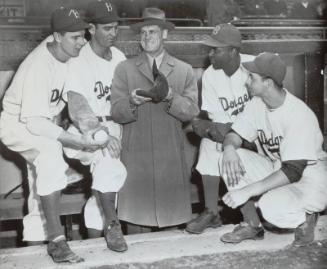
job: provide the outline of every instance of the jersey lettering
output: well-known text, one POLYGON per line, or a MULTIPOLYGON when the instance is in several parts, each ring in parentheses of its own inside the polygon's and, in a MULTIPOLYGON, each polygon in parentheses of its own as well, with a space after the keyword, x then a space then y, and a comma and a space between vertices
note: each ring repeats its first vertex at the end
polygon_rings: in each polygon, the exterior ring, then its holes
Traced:
POLYGON ((244 96, 240 96, 237 100, 230 100, 230 102, 227 98, 223 97, 219 97, 219 100, 225 112, 226 111, 232 109, 233 109, 233 113, 232 111, 231 115, 236 115, 244 110, 245 104, 247 102, 251 99, 250 98, 248 95, 249 94, 244 94, 244 96))
POLYGON ((66 103, 62 96, 63 94, 63 88, 61 91, 58 89, 54 89, 51 91, 51 95, 50 102, 52 104, 58 105, 60 101, 64 101, 62 102, 66 103))
POLYGON ((94 91, 97 95, 98 100, 99 99, 103 99, 101 98, 106 97, 106 101, 110 101, 110 93, 111 85, 110 87, 106 85, 105 87, 101 81, 97 81, 95 84, 94 91))
POLYGON ((260 143, 267 146, 268 150, 272 153, 278 153, 279 151, 281 141, 282 143, 283 138, 282 136, 278 136, 274 137, 272 133, 271 134, 269 138, 268 139, 265 133, 262 129, 259 129, 258 132, 258 136, 260 143))

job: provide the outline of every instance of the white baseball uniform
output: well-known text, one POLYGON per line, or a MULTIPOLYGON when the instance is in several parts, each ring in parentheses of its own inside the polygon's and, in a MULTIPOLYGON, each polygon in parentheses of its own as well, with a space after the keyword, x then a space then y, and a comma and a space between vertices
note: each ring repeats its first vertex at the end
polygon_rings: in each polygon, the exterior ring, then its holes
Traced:
POLYGON ((256 153, 240 149, 238 151, 240 157, 245 167, 246 172, 239 184, 234 188, 241 188, 256 181, 261 180, 280 168, 281 162, 293 160, 308 160, 308 164, 303 173, 301 179, 297 182, 285 185, 269 191, 262 196, 258 203, 263 215, 266 220, 275 225, 282 228, 294 228, 305 221, 305 213, 318 212, 324 210, 327 205, 327 155, 322 149, 323 137, 316 116, 305 103, 287 91, 283 105, 276 109, 270 110, 260 98, 254 97, 246 107, 244 111, 235 121, 232 127, 241 137, 251 142, 258 138, 263 151, 264 155, 260 155, 256 153))
MULTIPOLYGON (((48 37, 29 54, 19 67, 3 99, 3 109, 0 120, 0 137, 3 143, 10 149, 17 152, 23 156, 29 164, 29 168, 33 170, 36 174, 36 190, 39 195, 47 195, 53 192, 65 188, 67 181, 67 177, 65 173, 68 167, 63 158, 62 147, 61 143, 55 139, 60 135, 62 130, 59 125, 52 137, 37 136, 32 134, 26 127, 26 119, 30 117, 42 117, 54 122, 56 121, 56 116, 60 114, 65 105, 62 95, 65 82, 68 71, 68 64, 56 60, 46 47, 47 42, 52 40, 52 37, 48 37)), ((35 194, 31 188, 30 193, 32 194, 29 198, 29 207, 33 216, 38 210, 38 203, 34 196, 35 194)), ((24 228, 24 239, 29 238, 36 240, 45 240, 42 236, 34 236, 33 232, 29 235, 29 229, 24 228)), ((38 229, 33 229, 33 223, 24 218, 24 223, 31 223, 30 228, 35 231, 38 229)), ((42 225, 42 221, 37 221, 38 224, 42 225)), ((25 217, 29 218, 30 214, 25 217)))
MULTIPOLYGON (((84 96, 96 116, 103 118, 105 120, 101 124, 108 127, 110 135, 114 136, 121 141, 122 129, 120 125, 110 120, 106 122, 105 117, 110 115, 110 111, 111 107, 110 102, 111 84, 114 72, 117 64, 126 59, 124 54, 115 47, 111 47, 112 57, 110 61, 104 59, 95 54, 88 42, 81 50, 79 57, 72 59, 70 65, 69 76, 66 81, 65 89, 65 93, 71 90, 84 96)), ((105 157, 100 149, 93 153, 73 150, 64 148, 65 152, 68 157, 78 159, 85 165, 90 165, 91 172, 93 177, 92 188, 102 192, 118 192, 125 181, 127 174, 125 167, 119 159, 111 158, 108 152, 105 157)), ((102 215, 94 197, 91 197, 85 206, 84 215, 86 227, 101 230, 103 229, 103 219, 102 215)), ((67 131, 78 133, 78 130, 72 125, 67 131)))
MULTIPOLYGON (((250 99, 245 84, 248 77, 248 71, 241 65, 231 77, 227 76, 223 70, 216 70, 210 65, 203 74, 202 81, 202 103, 201 110, 207 111, 209 117, 213 122, 226 123, 233 122, 238 114, 243 111, 244 107, 250 99)), ((202 175, 219 176, 218 165, 218 159, 222 152, 216 148, 221 149, 221 144, 206 138, 202 138, 200 148, 198 162, 196 168, 202 175)), ((255 57, 251 55, 240 54, 241 58, 241 62, 252 61, 255 57)))

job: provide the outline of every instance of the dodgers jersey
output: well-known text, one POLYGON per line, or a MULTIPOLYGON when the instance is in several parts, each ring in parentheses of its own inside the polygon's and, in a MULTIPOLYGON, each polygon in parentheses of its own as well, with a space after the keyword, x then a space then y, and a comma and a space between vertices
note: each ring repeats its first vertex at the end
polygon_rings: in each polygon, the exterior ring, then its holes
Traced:
MULTIPOLYGON (((241 64, 240 66, 232 76, 228 77, 222 69, 216 70, 210 65, 203 75, 202 80, 202 105, 201 109, 208 111, 209 118, 216 122, 224 123, 233 122, 238 113, 242 112, 246 103, 250 100, 249 95, 245 86, 245 83, 248 77, 248 73, 241 64)), ((241 63, 253 60, 255 56, 240 54, 241 59, 241 63)))
POLYGON ((307 160, 313 163, 320 159, 324 158, 327 154, 322 150, 323 138, 322 133, 319 126, 317 118, 313 112, 304 102, 285 90, 286 94, 284 102, 281 106, 276 109, 269 109, 260 97, 254 97, 246 107, 244 111, 235 121, 231 127, 242 137, 252 143, 257 137, 265 155, 269 157, 272 161, 280 160, 281 162, 291 160, 307 160))
POLYGON ((69 75, 66 82, 65 89, 65 94, 70 90, 77 92, 84 96, 87 100, 94 113, 98 116, 103 116, 110 115, 110 111, 111 105, 110 106, 111 84, 115 68, 120 62, 126 59, 125 55, 120 50, 115 47, 111 47, 112 57, 110 61, 104 59, 97 55, 92 49, 89 42, 81 49, 79 57, 72 59, 69 66, 69 75))
MULTIPOLYGON (((210 119, 214 122, 227 123, 233 122, 238 114, 243 111, 245 106, 250 100, 248 92, 245 86, 245 83, 248 77, 248 71, 241 65, 232 76, 228 77, 222 69, 216 70, 210 65, 205 71, 202 77, 202 103, 201 110, 206 110, 210 119)), ((219 176, 218 165, 218 160, 220 153, 217 149, 217 145, 221 146, 221 145, 204 137, 201 141, 199 155, 199 159, 196 169, 203 175, 219 176)), ((241 63, 244 62, 251 61, 255 58, 252 55, 240 54, 241 59, 241 63)))
POLYGON ((59 61, 51 54, 47 48, 47 41, 52 39, 48 37, 48 38, 37 46, 27 57, 18 68, 13 80, 5 94, 3 101, 3 110, 10 114, 20 116, 20 120, 25 122, 27 117, 44 117, 51 120, 61 112, 65 105, 65 102, 62 97, 66 78, 68 71, 68 62, 64 63, 59 61))

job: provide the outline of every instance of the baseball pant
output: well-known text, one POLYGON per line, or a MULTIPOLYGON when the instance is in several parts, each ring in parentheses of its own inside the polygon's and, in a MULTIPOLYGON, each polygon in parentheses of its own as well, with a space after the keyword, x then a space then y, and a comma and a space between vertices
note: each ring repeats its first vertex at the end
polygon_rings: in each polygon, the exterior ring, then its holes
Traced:
MULTIPOLYGON (((126 180, 127 174, 126 168, 120 160, 111 157, 108 151, 104 153, 101 149, 92 153, 63 148, 67 156, 67 157, 80 160, 83 165, 90 165, 90 171, 92 175, 92 189, 102 192, 118 192, 121 188, 126 180)), ((95 197, 93 195, 87 202, 84 209, 84 214, 85 224, 87 228, 91 228, 99 230, 102 230, 104 225, 104 217, 102 210, 95 197)), ((108 127, 110 134, 120 140, 121 140, 121 133, 122 129, 120 125, 112 121, 108 121, 101 124, 108 127)), ((67 131, 77 134, 80 132, 72 125, 67 131)))
POLYGON ((202 175, 216 176, 220 176, 217 164, 222 152, 221 151, 221 144, 219 143, 214 142, 204 137, 201 141, 199 152, 198 162, 196 166, 196 170, 202 175), (219 150, 217 150, 217 146, 219 150))
POLYGON ((24 123, 20 122, 18 116, 11 115, 2 111, 0 122, 0 138, 7 147, 23 156, 36 172, 36 190, 38 195, 48 195, 54 192, 65 188, 67 184, 66 170, 69 168, 63 157, 62 146, 60 142, 44 137, 33 135, 26 129, 26 125, 24 123))
POLYGON ((23 240, 28 241, 43 241, 47 239, 45 225, 45 221, 41 207, 39 195, 47 195, 64 188, 67 184, 67 177, 66 173, 68 166, 63 158, 62 145, 57 141, 42 137, 33 135, 26 129, 26 125, 20 121, 18 116, 12 115, 2 111, 0 121, 0 138, 7 147, 23 156, 27 162, 28 180, 29 186, 28 209, 28 214, 23 219, 24 230, 23 231, 23 240))
MULTIPOLYGON (((305 221, 305 212, 312 213, 322 211, 327 205, 327 160, 318 160, 316 164, 308 165, 304 171, 302 177, 298 182, 282 186, 269 191, 261 196, 257 204, 261 211, 263 216, 267 221, 280 228, 295 228, 305 221)), ((241 179, 238 185, 233 187, 228 186, 225 175, 222 175, 228 190, 239 189, 248 185, 254 183, 263 179, 279 169, 281 165, 280 162, 273 162, 266 157, 250 151, 242 149, 238 149, 237 151, 244 165, 246 173, 241 179)), ((221 170, 222 157, 219 162, 219 169, 221 170)))

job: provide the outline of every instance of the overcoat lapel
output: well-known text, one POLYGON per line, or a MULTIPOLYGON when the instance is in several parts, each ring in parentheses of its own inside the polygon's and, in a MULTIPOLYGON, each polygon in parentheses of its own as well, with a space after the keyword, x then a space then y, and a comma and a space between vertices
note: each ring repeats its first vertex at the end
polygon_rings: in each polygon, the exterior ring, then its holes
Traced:
POLYGON ((165 76, 167 79, 169 75, 173 70, 175 63, 174 64, 174 60, 165 50, 162 62, 159 69, 165 76))
MULTIPOLYGON (((144 52, 139 55, 139 56, 136 62, 137 67, 140 72, 149 80, 153 83, 154 82, 153 78, 152 71, 150 68, 146 54, 144 52)), ((174 64, 174 60, 165 50, 162 62, 159 68, 159 70, 165 75, 166 79, 172 71, 174 67, 175 63, 174 64)))
POLYGON ((153 83, 154 82, 153 78, 152 71, 149 66, 147 57, 145 53, 144 52, 140 54, 136 62, 137 67, 140 72, 149 80, 153 83))

